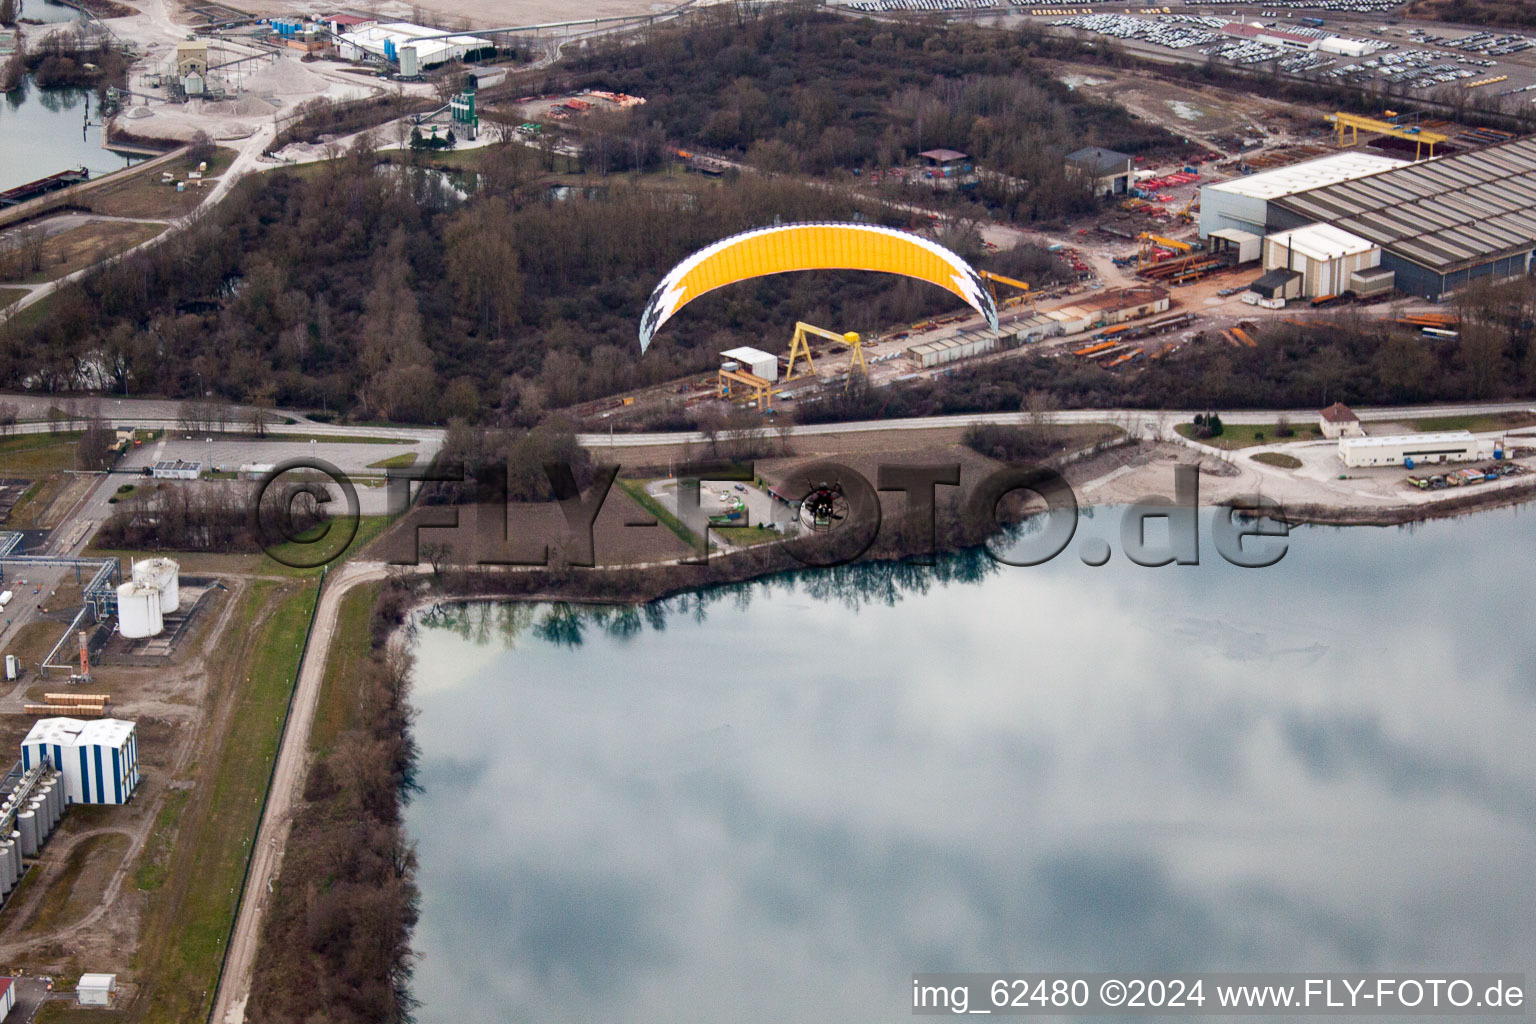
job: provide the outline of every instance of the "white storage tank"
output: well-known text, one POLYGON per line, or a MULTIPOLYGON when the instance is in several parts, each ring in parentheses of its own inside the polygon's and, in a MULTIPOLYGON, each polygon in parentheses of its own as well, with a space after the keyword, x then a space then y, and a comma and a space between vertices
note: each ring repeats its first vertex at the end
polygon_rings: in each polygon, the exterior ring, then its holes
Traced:
POLYGON ((172 559, 157 557, 134 563, 131 572, 132 582, 157 588, 160 593, 160 611, 162 616, 177 611, 179 607, 179 565, 172 559))
POLYGON ((157 635, 163 630, 163 621, 160 609, 160 590, 152 586, 129 582, 119 586, 117 591, 119 630, 124 638, 139 639, 157 635))
POLYGON ((11 851, 8 844, 0 843, 0 896, 7 895, 13 886, 9 874, 11 851))

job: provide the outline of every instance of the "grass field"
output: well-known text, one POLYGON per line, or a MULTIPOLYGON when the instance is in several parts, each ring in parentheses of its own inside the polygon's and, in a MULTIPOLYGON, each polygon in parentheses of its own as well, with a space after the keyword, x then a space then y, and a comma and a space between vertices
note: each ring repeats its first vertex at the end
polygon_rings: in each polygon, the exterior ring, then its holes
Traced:
POLYGON ((232 689, 222 745, 212 736, 208 749, 216 752, 216 762, 206 767, 181 816, 184 823, 167 860, 162 883, 152 892, 134 967, 147 981, 143 998, 136 1002, 132 1019, 156 1024, 202 1020, 206 1016, 221 964, 295 678, 301 646, 313 611, 317 589, 311 582, 261 580, 251 584, 230 626, 231 636, 245 639, 225 650, 221 678, 232 689))
MULTIPOLYGON (((188 214, 200 204, 212 187, 211 182, 199 188, 192 182, 185 191, 178 193, 174 186, 161 183, 161 171, 170 170, 180 179, 196 166, 184 160, 176 160, 139 173, 122 175, 120 179, 91 190, 83 197, 95 213, 122 217, 174 219, 188 214)), ((207 182, 225 171, 238 153, 233 149, 218 147, 203 180, 207 182)))
POLYGON ((419 454, 415 452, 407 452, 376 461, 368 464, 368 468, 379 469, 407 468, 415 464, 419 454))
POLYGON ((362 675, 357 669, 370 654, 370 617, 379 593, 380 583, 356 587, 342 600, 338 613, 338 619, 310 737, 310 750, 321 756, 328 752, 338 736, 353 726, 363 703, 358 684, 362 675))
POLYGON ((125 1011, 95 1007, 82 1007, 70 1002, 60 1001, 50 1001, 43 1004, 33 1019, 33 1024, 113 1024, 127 1019, 125 1011))
POLYGON ((43 934, 76 923, 99 904, 111 877, 129 847, 129 839, 127 835, 106 833, 85 837, 71 850, 61 872, 47 880, 47 887, 35 911, 25 924, 24 931, 34 934, 43 934))
POLYGON ((665 526, 682 541, 693 549, 697 549, 699 542, 697 535, 668 510, 646 492, 646 485, 649 481, 620 479, 615 482, 628 496, 665 526))
POLYGON ((1479 414, 1428 418, 1405 421, 1407 425, 1420 432, 1432 432, 1466 430, 1476 433, 1519 428, 1536 424, 1536 414, 1513 413, 1479 414))
POLYGON ((1225 424, 1222 435, 1211 438, 1201 438, 1197 436, 1195 425, 1191 423, 1179 424, 1175 428, 1181 436, 1212 447, 1234 449, 1264 444, 1314 440, 1322 435, 1313 425, 1291 423, 1292 436, 1285 438, 1277 436, 1278 424, 1225 424))
POLYGON ((750 527, 719 527, 713 528, 713 532, 727 542, 737 546, 746 546, 782 540, 782 534, 772 531, 749 526, 750 527))
POLYGON ((47 239, 42 246, 42 269, 23 278, 26 283, 45 283, 83 269, 128 249, 159 234, 167 228, 166 224, 142 223, 127 221, 100 221, 81 225, 47 239))
POLYGON ((18 435, 0 440, 0 477, 26 477, 76 468, 76 444, 80 432, 61 432, 57 434, 36 434, 18 435))
POLYGON ((1261 452, 1250 456, 1254 461, 1286 469, 1297 469, 1303 465, 1302 461, 1293 456, 1277 452, 1261 452))

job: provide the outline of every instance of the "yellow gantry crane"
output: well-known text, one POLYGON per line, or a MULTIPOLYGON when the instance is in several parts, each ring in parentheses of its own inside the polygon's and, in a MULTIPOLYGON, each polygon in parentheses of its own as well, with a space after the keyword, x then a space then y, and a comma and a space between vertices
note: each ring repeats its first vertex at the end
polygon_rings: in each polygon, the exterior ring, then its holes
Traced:
POLYGON ((1349 145, 1357 145, 1359 130, 1382 134, 1416 143, 1416 160, 1422 157, 1424 147, 1428 145, 1428 156, 1433 158, 1435 145, 1447 142, 1450 136, 1421 129, 1416 126, 1404 126, 1394 123, 1342 112, 1337 112, 1324 119, 1335 125, 1339 147, 1344 147, 1346 129, 1351 133, 1349 145))
POLYGON ((985 270, 978 270, 978 275, 988 281, 988 286, 996 307, 1000 310, 1016 305, 1023 304, 1033 305, 1033 301, 1028 283, 985 270), (1001 301, 998 295, 996 284, 1001 284, 1019 290, 1022 294, 1001 301))
POLYGON ((1195 247, 1190 243, 1177 240, 1144 232, 1139 235, 1140 246, 1138 252, 1138 269, 1144 269, 1153 264, 1153 247, 1158 246, 1170 249, 1183 255, 1187 255, 1193 252, 1195 247))
POLYGON ((815 370, 807 335, 813 335, 849 346, 851 353, 849 368, 850 375, 855 365, 867 374, 868 370, 862 350, 860 335, 855 332, 837 333, 803 322, 797 322, 790 347, 789 360, 784 380, 794 379, 797 359, 803 356, 807 371, 801 376, 815 375, 815 370))

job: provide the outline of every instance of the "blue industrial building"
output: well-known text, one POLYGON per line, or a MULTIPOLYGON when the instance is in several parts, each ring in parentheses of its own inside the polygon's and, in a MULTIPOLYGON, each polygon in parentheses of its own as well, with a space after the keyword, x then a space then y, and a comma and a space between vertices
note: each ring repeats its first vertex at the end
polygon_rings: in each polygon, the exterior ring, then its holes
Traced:
POLYGON ((131 797, 140 780, 135 723, 116 719, 81 720, 61 717, 37 720, 22 745, 22 764, 24 772, 46 761, 62 775, 66 800, 70 803, 123 804, 131 797))

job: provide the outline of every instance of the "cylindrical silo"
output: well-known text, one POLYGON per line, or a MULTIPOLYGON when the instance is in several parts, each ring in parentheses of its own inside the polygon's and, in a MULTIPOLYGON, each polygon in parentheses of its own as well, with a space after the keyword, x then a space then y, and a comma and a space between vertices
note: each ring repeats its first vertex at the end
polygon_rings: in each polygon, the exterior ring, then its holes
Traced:
POLYGON ((7 895, 14 885, 10 875, 11 851, 8 844, 0 843, 0 896, 7 895))
POLYGON ((160 606, 162 615, 179 610, 179 564, 170 558, 157 557, 134 563, 131 572, 131 581, 141 585, 154 587, 160 593, 160 606))
POLYGON ((49 810, 46 797, 41 795, 33 803, 31 809, 37 819, 37 834, 38 844, 40 848, 45 845, 52 830, 49 810))
POLYGON ((22 867, 19 849, 14 841, 7 840, 0 844, 0 848, 6 849, 8 853, 7 877, 9 885, 14 888, 19 879, 22 867))
POLYGON ((61 789, 56 780, 47 782, 43 788, 48 809, 50 829, 56 827, 61 816, 62 809, 61 804, 61 789))
POLYGON ((36 828, 36 815, 30 810, 26 810, 16 815, 17 828, 20 834, 20 849, 23 857, 35 857, 38 850, 38 840, 36 828))
POLYGON ((125 638, 138 639, 157 635, 163 630, 163 622, 160 610, 158 589, 147 585, 130 582, 118 586, 118 603, 119 631, 125 638))

